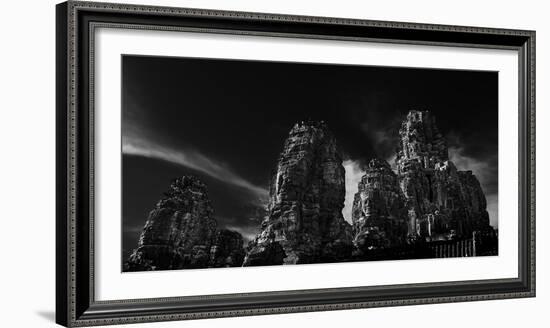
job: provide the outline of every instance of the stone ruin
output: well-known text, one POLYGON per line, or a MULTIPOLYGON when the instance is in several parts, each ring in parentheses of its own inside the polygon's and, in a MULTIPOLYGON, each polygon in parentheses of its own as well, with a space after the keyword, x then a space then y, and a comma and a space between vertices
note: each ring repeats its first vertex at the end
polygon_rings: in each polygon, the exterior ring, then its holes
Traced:
POLYGON ((351 257, 352 247, 352 228, 344 219, 342 213, 345 195, 345 172, 342 162, 342 158, 335 139, 324 122, 302 122, 295 125, 291 130, 279 158, 276 170, 270 185, 269 216, 261 223, 261 231, 250 244, 243 265, 292 264, 342 261, 351 257))
POLYGON ((200 180, 193 176, 184 176, 173 181, 165 195, 150 213, 139 239, 138 246, 132 253, 124 266, 124 271, 136 271, 165 270, 191 268, 222 267, 241 266, 244 257, 243 238, 238 232, 217 229, 217 223, 213 216, 213 210, 207 192, 207 188, 200 180))
POLYGON ((444 138, 438 129, 434 117, 427 111, 410 111, 401 125, 399 132, 400 139, 395 161, 397 173, 393 173, 388 163, 382 160, 371 160, 365 174, 358 186, 358 192, 355 197, 352 215, 355 236, 354 243, 359 250, 389 247, 408 242, 448 240, 472 238, 473 232, 492 233, 494 229, 490 226, 485 196, 477 179, 470 171, 458 171, 448 155, 448 148, 444 138))
POLYGON ((395 161, 396 173, 385 160, 374 159, 369 162, 357 187, 351 214, 352 225, 346 222, 342 214, 345 195, 345 172, 340 151, 335 138, 324 122, 301 122, 294 125, 285 142, 269 186, 268 212, 260 227, 260 231, 244 250, 242 236, 236 232, 218 229, 205 185, 195 177, 185 176, 174 181, 165 195, 150 213, 136 248, 125 264, 124 271, 160 270, 194 268, 314 263, 430 257, 493 255, 498 251, 496 233, 489 224, 486 200, 478 179, 469 171, 459 171, 449 158, 446 140, 438 130, 434 117, 427 111, 410 111, 401 125, 399 143, 395 161))

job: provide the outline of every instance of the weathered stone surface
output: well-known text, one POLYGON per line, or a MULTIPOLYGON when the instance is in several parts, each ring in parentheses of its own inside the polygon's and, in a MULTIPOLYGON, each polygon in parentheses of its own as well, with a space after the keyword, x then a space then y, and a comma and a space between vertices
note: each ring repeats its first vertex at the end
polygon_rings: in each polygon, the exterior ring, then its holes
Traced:
POLYGON ((243 246, 243 238, 241 234, 237 232, 225 229, 224 229, 217 232, 210 251, 211 267, 232 267, 241 266, 243 262, 245 254, 243 246))
POLYGON ((165 195, 150 213, 136 248, 125 264, 125 271, 160 270, 190 268, 224 267, 335 262, 351 261, 460 256, 469 252, 465 243, 477 239, 481 254, 498 254, 498 239, 496 233, 489 224, 486 199, 478 179, 469 171, 459 171, 450 160, 445 139, 439 131, 432 115, 428 112, 410 111, 402 123, 399 133, 400 137, 395 163, 396 173, 385 160, 373 159, 368 163, 354 198, 352 212, 353 227, 345 221, 342 214, 345 195, 345 172, 339 150, 334 136, 324 122, 301 122, 292 128, 286 140, 270 183, 270 196, 266 214, 260 209, 252 217, 262 220, 259 233, 244 251, 242 235, 231 230, 217 230, 206 186, 194 177, 185 176, 174 181, 165 195))
POLYGON ((494 233, 489 223, 486 200, 478 179, 469 171, 458 171, 453 163, 449 159, 446 141, 438 129, 434 117, 427 111, 410 111, 402 123, 399 133, 400 140, 396 156, 397 175, 393 172, 387 162, 380 160, 371 160, 358 186, 358 191, 355 197, 352 212, 355 252, 359 257, 369 251, 401 246, 406 241, 412 242, 460 239, 471 238, 474 232, 489 234, 494 233))
POLYGON ((400 188, 398 178, 386 161, 378 159, 373 159, 369 163, 365 173, 358 185, 358 191, 355 195, 352 210, 352 216, 354 235, 354 244, 360 254, 372 249, 388 248, 400 245, 407 240, 407 215, 406 200, 400 188))
POLYGON ((207 188, 201 181, 192 176, 184 176, 173 181, 164 198, 159 201, 150 213, 139 239, 138 246, 130 256, 125 266, 125 271, 163 270, 189 268, 205 268, 211 266, 241 266, 243 256, 242 237, 238 233, 224 230, 216 232, 217 223, 213 217, 213 210, 207 194, 207 188))
POLYGON ((284 264, 284 259, 286 258, 286 254, 283 248, 279 242, 273 241, 272 242, 264 243, 251 247, 247 254, 245 259, 244 266, 256 266, 275 265, 279 265, 284 264))
POLYGON ((400 131, 400 143, 396 159, 397 173, 400 181, 400 185, 407 201, 409 221, 409 237, 429 240, 448 239, 463 237, 470 237, 474 231, 492 230, 489 223, 485 197, 478 180, 470 171, 458 171, 453 163, 448 158, 448 150, 445 140, 437 128, 434 117, 427 111, 411 111, 403 122, 400 131))
POLYGON ((301 122, 292 128, 286 141, 278 162, 277 168, 270 185, 269 216, 262 222, 260 234, 250 243, 244 265, 279 264, 280 256, 284 256, 282 263, 291 264, 338 261, 351 256, 351 228, 342 215, 345 193, 344 170, 341 157, 334 137, 324 122, 301 122))

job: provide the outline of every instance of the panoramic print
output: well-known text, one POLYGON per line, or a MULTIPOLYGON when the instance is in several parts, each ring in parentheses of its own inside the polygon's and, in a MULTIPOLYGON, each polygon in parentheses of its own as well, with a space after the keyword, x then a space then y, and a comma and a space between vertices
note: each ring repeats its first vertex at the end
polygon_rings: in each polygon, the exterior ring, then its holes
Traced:
POLYGON ((122 272, 392 260, 433 259, 498 255, 498 72, 348 65, 123 55, 122 62, 122 272))

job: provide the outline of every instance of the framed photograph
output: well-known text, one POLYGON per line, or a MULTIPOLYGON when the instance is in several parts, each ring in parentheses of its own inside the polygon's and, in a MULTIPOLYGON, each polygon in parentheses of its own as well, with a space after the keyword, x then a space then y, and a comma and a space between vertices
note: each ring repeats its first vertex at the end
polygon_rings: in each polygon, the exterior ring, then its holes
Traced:
POLYGON ((57 5, 57 241, 56 321, 63 326, 82 326, 468 301, 535 296, 535 31, 375 21, 71 1, 57 5))

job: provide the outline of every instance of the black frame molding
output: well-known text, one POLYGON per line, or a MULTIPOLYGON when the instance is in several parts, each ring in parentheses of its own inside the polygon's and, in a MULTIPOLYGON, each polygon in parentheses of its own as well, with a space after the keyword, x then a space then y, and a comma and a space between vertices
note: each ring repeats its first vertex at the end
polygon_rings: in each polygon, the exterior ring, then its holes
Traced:
POLYGON ((220 317, 330 310, 527 297, 535 297, 535 31, 439 25, 319 17, 282 15, 74 1, 57 4, 56 41, 56 162, 56 322, 65 326, 85 326, 220 317), (93 223, 94 175, 93 166, 94 146, 93 51, 94 31, 99 27, 258 35, 269 37, 287 37, 435 45, 516 50, 519 55, 519 195, 518 219, 519 223, 519 277, 512 279, 497 279, 381 286, 288 291, 109 301, 96 301, 94 297, 94 256, 93 223))

